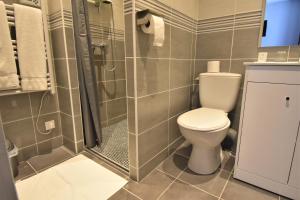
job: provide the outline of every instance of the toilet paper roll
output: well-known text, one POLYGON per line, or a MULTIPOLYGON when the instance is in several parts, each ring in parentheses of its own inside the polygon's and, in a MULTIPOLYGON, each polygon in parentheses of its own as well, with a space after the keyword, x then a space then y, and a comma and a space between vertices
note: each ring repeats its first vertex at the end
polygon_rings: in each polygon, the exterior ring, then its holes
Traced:
POLYGON ((147 23, 141 26, 142 29, 144 33, 148 34, 152 34, 154 35, 153 46, 157 46, 159 47, 163 46, 165 34, 165 24, 163 18, 151 14, 147 14, 144 18, 148 19, 149 23, 147 23))
POLYGON ((216 72, 220 72, 220 61, 209 61, 207 65, 207 72, 216 73, 216 72))

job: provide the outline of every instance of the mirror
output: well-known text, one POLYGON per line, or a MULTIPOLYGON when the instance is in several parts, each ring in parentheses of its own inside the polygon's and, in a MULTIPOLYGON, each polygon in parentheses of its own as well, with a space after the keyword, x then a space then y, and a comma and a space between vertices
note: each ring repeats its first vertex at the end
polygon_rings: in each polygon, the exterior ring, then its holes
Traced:
POLYGON ((263 7, 263 15, 260 34, 260 47, 265 47, 286 46, 291 46, 300 45, 300 0, 265 0, 263 7))

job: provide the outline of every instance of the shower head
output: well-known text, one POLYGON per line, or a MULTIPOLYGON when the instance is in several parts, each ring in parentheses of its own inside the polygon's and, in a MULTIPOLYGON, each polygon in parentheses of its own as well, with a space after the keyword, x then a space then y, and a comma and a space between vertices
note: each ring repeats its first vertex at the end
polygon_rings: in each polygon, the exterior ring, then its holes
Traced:
POLYGON ((112 0, 102 0, 103 3, 108 4, 112 4, 112 0))

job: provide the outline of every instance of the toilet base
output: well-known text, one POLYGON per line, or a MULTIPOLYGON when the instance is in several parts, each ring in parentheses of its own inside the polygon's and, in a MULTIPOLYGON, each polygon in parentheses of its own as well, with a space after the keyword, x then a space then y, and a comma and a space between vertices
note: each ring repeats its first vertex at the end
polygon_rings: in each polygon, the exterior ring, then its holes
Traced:
POLYGON ((193 145, 193 146, 190 158, 188 162, 188 168, 194 172, 200 174, 211 174, 215 172, 219 167, 223 156, 222 155, 221 146, 219 145, 215 147, 210 147, 206 146, 202 145, 193 145))

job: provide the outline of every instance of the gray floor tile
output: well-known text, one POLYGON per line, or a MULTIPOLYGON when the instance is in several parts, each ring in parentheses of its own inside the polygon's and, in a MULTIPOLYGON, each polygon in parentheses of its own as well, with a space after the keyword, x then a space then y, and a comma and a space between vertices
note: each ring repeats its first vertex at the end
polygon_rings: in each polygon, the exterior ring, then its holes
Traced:
POLYGON ((18 180, 23 180, 21 179, 27 178, 36 174, 33 168, 26 162, 21 162, 20 164, 19 162, 18 170, 18 174, 15 178, 16 182, 18 180))
POLYGON ((230 172, 233 170, 235 162, 235 158, 232 156, 230 152, 224 151, 224 157, 222 161, 221 167, 222 169, 227 171, 230 172))
POLYGON ((278 200, 278 195, 272 193, 267 191, 251 185, 235 179, 231 178, 226 187, 224 192, 222 196, 222 199, 227 200, 255 200, 278 200))
POLYGON ((176 154, 181 155, 187 158, 189 158, 192 150, 192 145, 187 145, 189 146, 185 146, 180 148, 176 151, 176 154))
POLYGON ((30 158, 28 161, 32 166, 35 170, 39 172, 50 167, 54 165, 62 162, 72 157, 72 155, 63 148, 65 147, 59 147, 61 148, 54 149, 51 153, 42 155, 40 155, 30 158))
POLYGON ((131 181, 125 186, 126 190, 127 190, 135 194, 144 200, 158 199, 157 198, 171 183, 175 179, 163 173, 156 170, 152 172, 139 183, 132 181, 131 181))
POLYGON ((207 191, 207 192, 216 196, 220 196, 223 189, 230 175, 230 173, 224 170, 219 170, 213 174, 209 175, 200 175, 195 173, 188 169, 184 171, 184 173, 178 178, 181 180, 185 182, 193 185, 203 190, 207 191))
POLYGON ((123 189, 120 190, 108 199, 111 200, 136 200, 140 199, 134 196, 134 195, 123 189))
POLYGON ((217 200, 218 198, 212 196, 189 185, 185 183, 179 181, 175 181, 167 191, 162 195, 160 199, 163 200, 207 200, 217 200))
POLYGON ((187 168, 187 165, 188 159, 184 157, 177 154, 174 154, 166 159, 162 164, 157 167, 157 169, 166 173, 176 178, 179 174, 181 172, 187 168))

